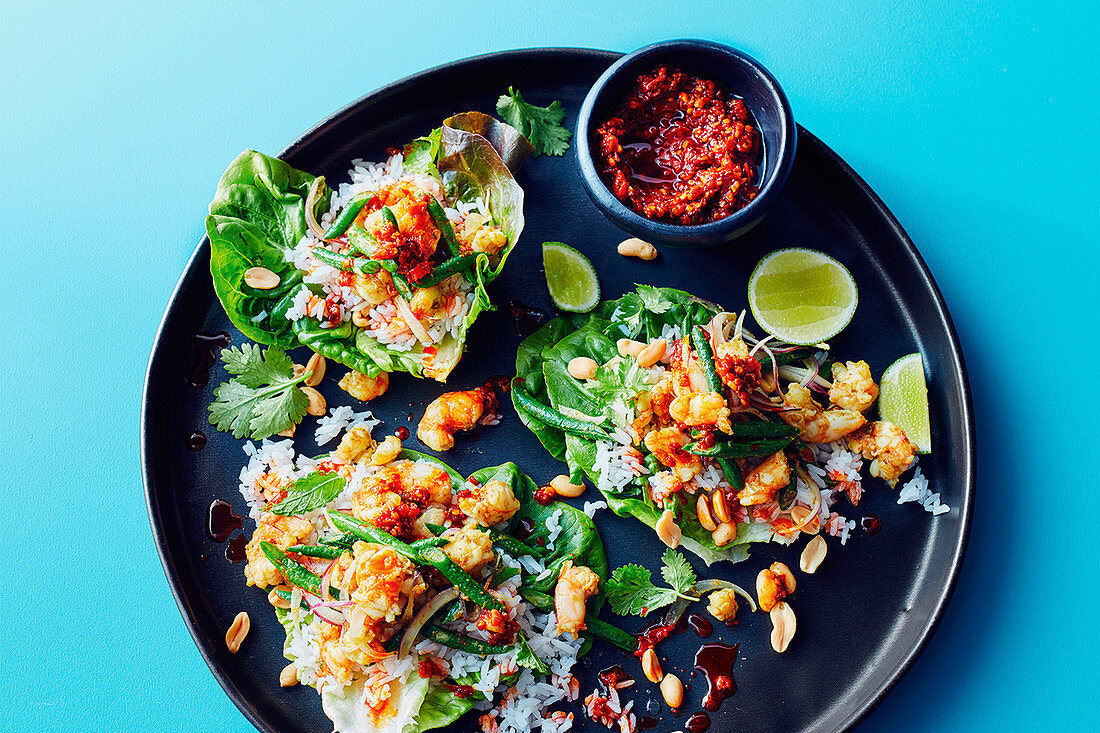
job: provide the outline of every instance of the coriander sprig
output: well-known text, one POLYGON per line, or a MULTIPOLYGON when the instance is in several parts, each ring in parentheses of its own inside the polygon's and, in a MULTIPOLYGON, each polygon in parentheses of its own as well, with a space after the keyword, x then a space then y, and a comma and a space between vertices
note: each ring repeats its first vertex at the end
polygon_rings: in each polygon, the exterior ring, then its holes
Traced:
POLYGON ((232 433, 237 438, 249 437, 258 440, 286 430, 301 420, 306 413, 309 399, 297 386, 311 376, 309 370, 295 377, 293 362, 283 349, 273 346, 265 350, 255 344, 245 344, 239 349, 231 347, 222 350, 220 356, 226 371, 237 376, 214 389, 215 400, 209 407, 209 421, 219 430, 232 433))
POLYGON ((561 156, 568 150, 571 133, 562 124, 565 113, 560 101, 555 101, 545 108, 526 102, 518 90, 510 86, 508 92, 500 96, 496 104, 496 110, 503 120, 514 127, 529 140, 534 150, 533 155, 537 156, 542 155, 561 156))
POLYGON ((667 588, 654 585, 650 571, 638 564, 629 564, 616 569, 604 586, 613 611, 620 615, 633 615, 644 616, 655 610, 671 604, 678 598, 690 601, 700 601, 700 596, 694 594, 697 577, 687 560, 669 547, 662 557, 662 577, 671 587, 667 588))

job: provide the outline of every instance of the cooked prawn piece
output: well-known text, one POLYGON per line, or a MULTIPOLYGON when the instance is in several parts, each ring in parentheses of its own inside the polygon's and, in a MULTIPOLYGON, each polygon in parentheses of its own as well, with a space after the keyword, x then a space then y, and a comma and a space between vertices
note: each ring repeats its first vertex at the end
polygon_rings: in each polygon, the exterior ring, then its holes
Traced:
POLYGON ((595 572, 584 566, 574 566, 569 559, 563 563, 555 588, 554 601, 558 634, 569 633, 576 637, 579 632, 585 629, 586 600, 597 592, 599 579, 595 572))
POLYGON ((670 415, 678 423, 692 427, 707 426, 713 426, 726 433, 732 432, 729 419, 730 411, 723 396, 716 392, 705 391, 697 393, 684 393, 674 399, 669 408, 670 415))
MULTIPOLYGON (((338 585, 348 592, 358 608, 371 620, 383 622, 392 622, 404 615, 406 611, 425 590, 426 585, 413 564, 390 547, 373 543, 356 542, 353 548, 353 554, 337 580, 338 585)), ((332 575, 336 576, 340 568, 333 569, 332 575)))
POLYGON ((833 381, 829 393, 829 399, 831 403, 845 409, 864 413, 873 403, 880 392, 871 375, 869 366, 865 361, 849 362, 843 363, 838 362, 832 367, 833 381))
POLYGON ((785 405, 797 409, 779 413, 784 421, 800 430, 801 438, 807 443, 826 443, 836 441, 863 426, 867 419, 859 412, 846 409, 837 409, 823 410, 813 398, 809 390, 798 383, 791 383, 784 398, 785 405))
POLYGON ((672 470, 676 477, 681 481, 689 481, 702 471, 702 462, 700 457, 684 450, 684 446, 691 441, 689 437, 674 426, 653 431, 646 434, 644 440, 645 445, 648 449, 659 462, 672 470))
MULTIPOLYGON (((445 393, 429 404, 418 426, 417 435, 421 442, 436 451, 447 451, 455 445, 454 434, 459 431, 472 429, 485 412, 487 404, 486 390, 480 388, 472 390, 445 393)), ((488 407, 495 408, 495 404, 488 407)))
POLYGON ((707 609, 709 613, 717 619, 723 621, 729 621, 735 619, 738 609, 737 595, 735 591, 727 588, 716 591, 709 596, 707 609))
POLYGON ((651 415, 661 421, 666 421, 670 419, 669 408, 676 396, 673 377, 670 373, 666 373, 659 382, 650 389, 646 398, 651 415))
POLYGON ((382 395, 387 391, 389 384, 388 372, 381 372, 375 378, 350 369, 340 380, 338 386, 353 397, 362 401, 368 401, 382 395))
POLYGON ((285 577, 265 556, 259 543, 266 541, 284 550, 290 546, 304 542, 313 534, 314 528, 312 522, 302 517, 263 514, 258 520, 256 529, 246 546, 247 563, 244 570, 247 585, 264 588, 282 583, 285 577))
POLYGON ((374 451, 377 445, 371 434, 370 428, 361 425, 353 428, 345 433, 333 454, 336 459, 349 463, 353 463, 369 457, 374 451))
POLYGON ((441 549, 457 564, 468 573, 474 573, 496 558, 492 546, 492 541, 489 533, 472 526, 466 526, 447 536, 450 542, 441 549))
POLYGON ((909 440, 903 429, 893 423, 878 421, 869 424, 849 435, 847 441, 849 450, 857 451, 870 461, 869 472, 874 476, 884 479, 892 488, 896 485, 901 474, 915 463, 916 448, 909 440))
POLYGON ((491 527, 510 519, 520 507, 510 485, 502 481, 492 480, 482 485, 468 486, 459 493, 459 509, 480 526, 491 527))
POLYGON ((791 470, 787 457, 783 451, 778 451, 770 456, 762 463, 746 474, 744 487, 737 495, 741 506, 749 506, 766 504, 774 500, 776 492, 790 484, 791 470))
POLYGON ((472 212, 466 216, 462 226, 456 232, 460 242, 460 251, 465 254, 478 252, 487 254, 491 256, 500 251, 507 243, 507 237, 499 227, 493 225, 490 218, 478 212, 472 212))
POLYGON ((430 505, 451 503, 451 480, 449 474, 440 468, 426 462, 399 460, 387 464, 375 472, 364 477, 352 494, 352 513, 356 518, 370 523, 402 539, 412 539, 418 536, 418 520, 423 510, 430 505))

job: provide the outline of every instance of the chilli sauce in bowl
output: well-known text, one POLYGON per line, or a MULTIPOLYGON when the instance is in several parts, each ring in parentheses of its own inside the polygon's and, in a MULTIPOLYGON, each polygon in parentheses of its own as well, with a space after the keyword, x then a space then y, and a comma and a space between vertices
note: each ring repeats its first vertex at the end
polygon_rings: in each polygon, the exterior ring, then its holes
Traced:
POLYGON ((678 246, 702 246, 728 242, 754 226, 775 202, 793 163, 796 129, 785 95, 768 72, 754 60, 729 47, 705 41, 686 40, 657 43, 623 57, 598 80, 586 98, 578 119, 577 153, 585 188, 598 208, 621 228, 649 242, 678 246))
POLYGON ((747 206, 758 194, 763 151, 760 135, 744 100, 712 81, 663 65, 638 77, 636 85, 617 112, 598 127, 596 133, 599 143, 597 169, 618 199, 648 219, 682 225, 702 224, 722 219, 747 206))

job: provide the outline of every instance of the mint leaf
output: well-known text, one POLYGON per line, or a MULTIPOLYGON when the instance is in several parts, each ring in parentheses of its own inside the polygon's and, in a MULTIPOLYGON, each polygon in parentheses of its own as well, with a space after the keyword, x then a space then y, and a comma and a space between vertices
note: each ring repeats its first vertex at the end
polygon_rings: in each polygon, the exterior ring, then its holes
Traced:
POLYGON ((620 615, 634 615, 643 616, 654 610, 671 604, 677 598, 677 593, 670 589, 653 586, 651 572, 638 564, 628 564, 615 570, 605 585, 605 590, 613 611, 620 615))
POLYGON ((534 149, 533 156, 543 155, 560 156, 568 150, 571 133, 561 124, 564 119, 565 113, 560 101, 555 101, 545 108, 526 102, 518 90, 510 86, 506 95, 501 95, 495 107, 499 115, 528 139, 534 149))
POLYGON ((662 575, 666 582, 676 590, 681 597, 692 591, 697 579, 694 571, 684 556, 669 547, 662 557, 663 564, 662 575))
POLYGON ((272 513, 286 516, 303 514, 321 508, 336 498, 346 485, 346 479, 337 472, 314 472, 298 480, 287 489, 287 496, 277 504, 270 506, 269 509, 272 513))

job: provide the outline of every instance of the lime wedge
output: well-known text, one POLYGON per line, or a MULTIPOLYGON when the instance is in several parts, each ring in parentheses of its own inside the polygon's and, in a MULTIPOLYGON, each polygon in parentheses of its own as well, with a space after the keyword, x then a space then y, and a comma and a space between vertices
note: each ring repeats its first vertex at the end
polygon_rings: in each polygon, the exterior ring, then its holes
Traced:
POLYGON ((895 424, 902 428, 919 453, 926 454, 931 452, 930 423, 927 390, 922 358, 918 352, 901 358, 888 367, 882 376, 879 399, 879 411, 881 419, 895 424))
POLYGON ((856 309, 858 297, 855 281, 847 269, 834 259, 816 250, 800 248, 788 248, 769 253, 758 263, 749 280, 748 301, 756 321, 766 332, 792 344, 811 345, 825 341, 839 333, 850 321, 856 309))
POLYGON ((544 270, 551 298, 555 305, 562 310, 581 313, 591 310, 599 302, 600 288, 596 272, 590 261, 581 253, 572 247, 560 242, 544 242, 542 247, 544 270))

